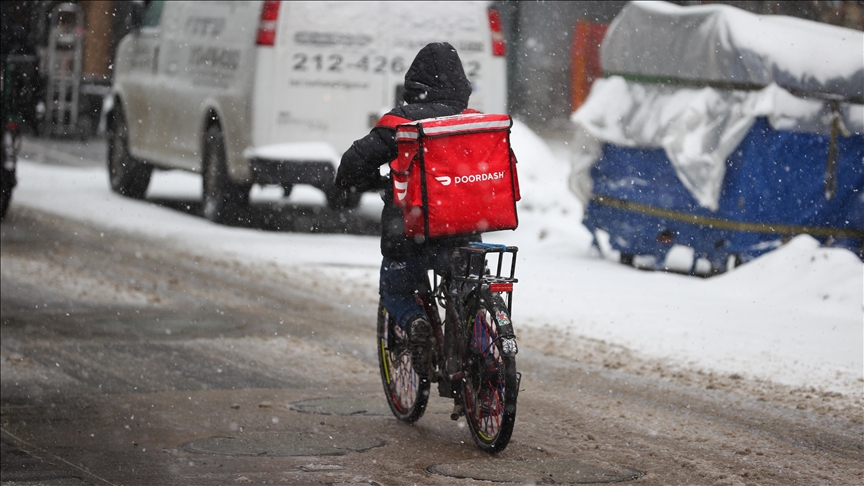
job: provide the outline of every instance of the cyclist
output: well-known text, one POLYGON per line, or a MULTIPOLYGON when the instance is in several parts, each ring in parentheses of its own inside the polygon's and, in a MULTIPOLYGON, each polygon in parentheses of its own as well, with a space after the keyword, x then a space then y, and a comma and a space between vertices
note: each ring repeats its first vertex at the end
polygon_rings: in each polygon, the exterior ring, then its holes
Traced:
MULTIPOLYGON (((383 256, 380 272, 379 289, 382 304, 407 333, 414 363, 424 363, 431 335, 429 319, 413 295, 419 283, 429 269, 442 273, 448 272, 452 248, 466 245, 471 241, 480 241, 479 236, 462 236, 431 239, 405 237, 402 209, 393 204, 393 189, 389 177, 381 177, 379 167, 395 159, 397 155, 395 131, 397 125, 415 120, 460 114, 466 110, 472 89, 457 52, 450 43, 430 43, 420 50, 406 73, 403 96, 406 105, 396 107, 378 121, 370 133, 355 142, 343 155, 336 177, 336 186, 345 192, 384 189, 383 199, 381 251, 383 256)), ((414 368, 421 376, 428 370, 422 365, 414 368)))

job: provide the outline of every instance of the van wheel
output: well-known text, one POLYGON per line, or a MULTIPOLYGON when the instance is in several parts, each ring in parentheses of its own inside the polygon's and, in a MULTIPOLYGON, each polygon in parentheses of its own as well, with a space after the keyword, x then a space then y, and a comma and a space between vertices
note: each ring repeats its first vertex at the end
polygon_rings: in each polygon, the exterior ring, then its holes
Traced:
POLYGON ((218 126, 211 126, 205 134, 202 166, 203 178, 203 216, 210 221, 218 223, 228 223, 239 219, 238 211, 248 205, 250 185, 233 183, 228 176, 223 134, 218 126))
POLYGON ((153 167, 142 161, 137 160, 130 155, 128 147, 128 127, 123 112, 118 109, 108 135, 108 167, 110 186, 113 191, 124 196, 139 199, 144 197, 151 178, 153 167))

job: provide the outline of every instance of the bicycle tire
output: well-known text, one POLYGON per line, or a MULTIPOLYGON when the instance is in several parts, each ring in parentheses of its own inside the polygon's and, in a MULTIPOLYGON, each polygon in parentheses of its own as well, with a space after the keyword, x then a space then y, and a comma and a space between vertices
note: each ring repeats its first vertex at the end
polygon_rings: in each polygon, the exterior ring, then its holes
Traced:
POLYGON ((383 306, 379 305, 378 313, 377 334, 379 367, 386 399, 393 414, 398 420, 407 423, 413 423, 420 419, 425 412, 429 397, 430 383, 428 379, 421 379, 414 370, 407 336, 383 306))
POLYGON ((467 317, 465 340, 466 339, 465 357, 463 363, 462 395, 465 414, 473 439, 481 450, 493 454, 503 451, 509 443, 515 422, 518 385, 515 357, 505 356, 501 350, 499 336, 499 326, 505 322, 509 322, 509 315, 506 304, 499 295, 484 291, 471 307, 467 317))

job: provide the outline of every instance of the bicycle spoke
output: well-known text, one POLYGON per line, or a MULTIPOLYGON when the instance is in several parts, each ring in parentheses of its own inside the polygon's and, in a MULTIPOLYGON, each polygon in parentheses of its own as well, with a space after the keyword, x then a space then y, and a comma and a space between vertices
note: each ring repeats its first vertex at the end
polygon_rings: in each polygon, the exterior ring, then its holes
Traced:
POLYGON ((379 361, 382 382, 387 400, 393 414, 400 420, 411 423, 417 420, 423 415, 428 397, 429 383, 421 380, 415 371, 410 352, 407 345, 407 336, 381 307, 379 311, 378 333, 379 361))
POLYGON ((413 368, 409 353, 403 352, 399 357, 397 366, 391 369, 393 378, 391 384, 392 395, 397 404, 404 410, 410 409, 413 405, 417 396, 418 384, 418 377, 413 368))
MULTIPOLYGON (((509 387, 515 387, 515 365, 512 359, 505 359, 498 346, 498 331, 495 304, 491 299, 484 299, 469 318, 467 331, 470 338, 467 351, 469 355, 466 370, 467 376, 464 389, 466 415, 478 445, 488 452, 497 452, 506 447, 512 430, 515 414, 508 412, 508 391, 513 400, 511 410, 515 410, 515 390, 508 390, 509 387)), ((504 311, 497 309, 499 313, 504 311)))

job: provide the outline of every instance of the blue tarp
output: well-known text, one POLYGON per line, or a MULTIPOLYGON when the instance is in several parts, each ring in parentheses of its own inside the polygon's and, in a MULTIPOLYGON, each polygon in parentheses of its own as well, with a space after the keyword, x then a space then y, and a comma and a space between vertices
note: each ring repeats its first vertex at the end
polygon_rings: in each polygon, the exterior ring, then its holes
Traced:
POLYGON ((603 145, 603 154, 591 170, 593 196, 586 209, 583 223, 590 230, 602 229, 609 233, 612 248, 628 255, 653 255, 660 265, 673 244, 682 244, 694 248, 695 256, 708 259, 715 271, 724 271, 729 256, 734 255, 744 263, 776 247, 784 239, 799 234, 810 234, 826 245, 848 248, 864 259, 864 135, 836 136, 836 192, 832 199, 826 199, 826 169, 831 136, 817 134, 774 130, 765 118, 757 118, 744 140, 726 161, 726 170, 717 212, 702 207, 684 187, 662 148, 628 148, 607 143, 603 145))

